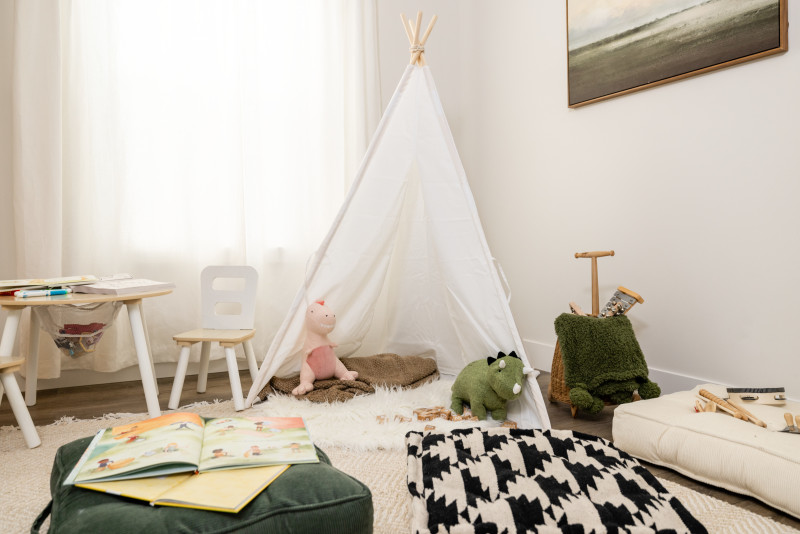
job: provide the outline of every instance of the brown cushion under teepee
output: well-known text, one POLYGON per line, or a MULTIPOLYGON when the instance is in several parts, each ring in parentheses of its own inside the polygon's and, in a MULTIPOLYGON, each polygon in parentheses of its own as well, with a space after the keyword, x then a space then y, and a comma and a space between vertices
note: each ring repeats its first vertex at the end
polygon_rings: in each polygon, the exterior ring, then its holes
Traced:
MULTIPOLYGON (((315 402, 325 402, 346 401, 358 395, 374 393, 374 386, 409 388, 415 388, 439 377, 438 368, 434 359, 417 356, 402 356, 388 353, 362 357, 341 358, 342 362, 348 370, 359 372, 358 380, 348 381, 334 379, 318 380, 314 382, 314 390, 297 397, 315 402)), ((299 375, 286 378, 273 377, 258 396, 263 401, 269 394, 290 394, 295 387, 299 385, 299 375)))

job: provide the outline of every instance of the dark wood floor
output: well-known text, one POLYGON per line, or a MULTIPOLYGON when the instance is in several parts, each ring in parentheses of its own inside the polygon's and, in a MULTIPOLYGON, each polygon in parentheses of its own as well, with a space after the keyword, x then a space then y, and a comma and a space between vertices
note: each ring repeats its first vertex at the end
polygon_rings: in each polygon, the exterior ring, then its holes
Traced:
MULTIPOLYGON (((38 391, 36 405, 28 409, 36 425, 46 425, 64 416, 72 416, 83 419, 101 416, 108 413, 129 412, 146 412, 142 387, 140 381, 46 390, 38 391)), ((657 476, 680 484, 800 530, 800 520, 764 505, 757 500, 722 490, 693 480, 667 469, 646 463, 646 467, 657 476)), ((557 403, 548 403, 548 412, 553 428, 574 430, 612 440, 613 408, 607 407, 595 415, 578 414, 573 420, 568 405, 557 403)), ((227 372, 209 375, 206 394, 196 394, 196 376, 187 376, 181 399, 182 404, 198 401, 208 401, 218 398, 224 400, 231 398, 227 372)), ((16 425, 9 403, 5 398, 0 407, 0 425, 16 425)), ((160 379, 159 384, 159 402, 162 407, 166 407, 171 386, 171 379, 160 379)), ((538 379, 540 386, 546 397, 550 374, 542 373, 538 379)), ((241 375, 243 391, 248 392, 250 385, 249 376, 244 371, 241 375)))

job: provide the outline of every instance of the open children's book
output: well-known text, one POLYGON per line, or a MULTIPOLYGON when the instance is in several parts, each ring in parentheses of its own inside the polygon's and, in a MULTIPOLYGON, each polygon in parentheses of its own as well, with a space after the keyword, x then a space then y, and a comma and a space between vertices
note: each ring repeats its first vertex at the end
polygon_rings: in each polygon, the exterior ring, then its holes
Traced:
POLYGON ((319 462, 315 449, 302 419, 298 417, 239 417, 205 418, 193 413, 180 412, 99 431, 64 483, 95 490, 146 500, 152 504, 179 506, 237 512, 286 469, 289 464, 319 462))

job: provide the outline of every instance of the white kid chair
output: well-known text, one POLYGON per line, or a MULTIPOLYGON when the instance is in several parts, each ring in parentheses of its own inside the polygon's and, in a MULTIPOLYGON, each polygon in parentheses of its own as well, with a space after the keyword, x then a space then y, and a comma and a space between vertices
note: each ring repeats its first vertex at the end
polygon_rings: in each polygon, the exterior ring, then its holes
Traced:
POLYGON ((251 341, 255 334, 254 320, 258 272, 251 266, 207 266, 201 273, 201 290, 202 328, 189 331, 173 336, 181 350, 168 406, 171 410, 178 408, 189 359, 190 349, 196 343, 202 343, 197 386, 197 393, 205 393, 206 387, 211 343, 217 342, 224 348, 235 410, 240 411, 244 409, 244 402, 234 346, 243 345, 251 377, 255 381, 258 369, 251 341), (228 284, 225 288, 214 288, 215 279, 228 284), (220 313, 224 307, 226 312, 238 311, 238 313, 220 313), (236 289, 229 289, 236 281, 236 289))

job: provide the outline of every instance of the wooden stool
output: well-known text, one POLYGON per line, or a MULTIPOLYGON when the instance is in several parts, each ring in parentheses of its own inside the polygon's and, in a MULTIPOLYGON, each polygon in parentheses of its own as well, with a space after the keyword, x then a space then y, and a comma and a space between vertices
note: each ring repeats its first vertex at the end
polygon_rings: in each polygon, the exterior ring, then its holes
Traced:
MULTIPOLYGON (((24 358, 9 356, 4 356, 0 358, 0 382, 8 398, 15 417, 20 427, 26 442, 29 448, 34 448, 40 445, 41 441, 36 430, 15 377, 14 373, 19 370, 25 361, 24 358)), ((2 390, 0 390, 0 400, 2 397, 2 390)))

